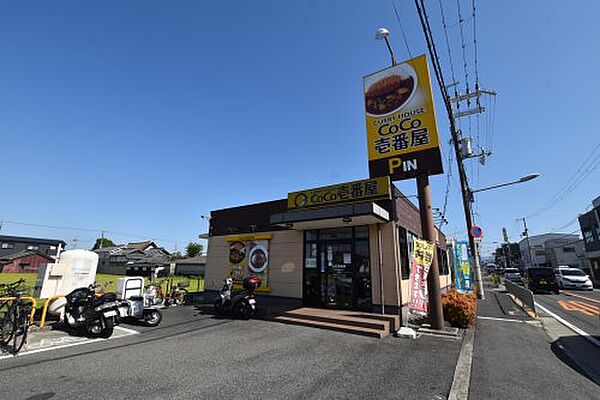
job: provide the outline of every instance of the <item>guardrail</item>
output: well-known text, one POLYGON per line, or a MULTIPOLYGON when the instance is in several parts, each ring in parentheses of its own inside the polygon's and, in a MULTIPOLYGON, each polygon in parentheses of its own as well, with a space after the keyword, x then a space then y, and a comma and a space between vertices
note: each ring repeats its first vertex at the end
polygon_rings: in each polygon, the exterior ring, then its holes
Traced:
POLYGON ((54 295, 56 296, 52 296, 45 300, 45 302, 43 308, 42 315, 40 321, 40 328, 44 328, 47 315, 48 305, 49 307, 50 302, 59 298, 65 297, 65 295, 54 295))
POLYGON ((516 299, 520 301, 521 305, 524 309, 529 309, 533 314, 537 316, 537 313, 535 307, 535 302, 533 292, 524 287, 518 285, 505 279, 504 284, 508 292, 513 295, 516 299))

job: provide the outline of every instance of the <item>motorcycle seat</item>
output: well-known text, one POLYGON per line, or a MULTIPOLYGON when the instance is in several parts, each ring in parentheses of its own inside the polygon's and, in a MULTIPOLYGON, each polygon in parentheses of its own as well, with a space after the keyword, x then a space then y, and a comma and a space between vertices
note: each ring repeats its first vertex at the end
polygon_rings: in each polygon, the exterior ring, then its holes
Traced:
POLYGON ((115 293, 104 293, 100 298, 102 301, 107 302, 112 301, 116 301, 117 297, 115 293))
POLYGON ((143 301, 144 299, 144 297, 142 296, 132 296, 128 298, 129 300, 136 301, 143 301))

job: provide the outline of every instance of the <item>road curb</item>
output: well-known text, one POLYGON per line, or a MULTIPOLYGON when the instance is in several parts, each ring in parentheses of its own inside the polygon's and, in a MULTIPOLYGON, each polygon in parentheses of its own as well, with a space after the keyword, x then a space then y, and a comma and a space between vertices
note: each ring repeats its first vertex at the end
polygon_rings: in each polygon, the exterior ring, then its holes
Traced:
POLYGON ((553 318, 565 326, 586 339, 592 343, 600 349, 600 341, 581 329, 562 318, 537 302, 535 302, 536 308, 540 309, 553 318))
POLYGON ((463 400, 468 398, 470 383, 474 338, 475 329, 469 329, 466 334, 460 352, 456 366, 450 392, 448 396, 448 400, 463 400))

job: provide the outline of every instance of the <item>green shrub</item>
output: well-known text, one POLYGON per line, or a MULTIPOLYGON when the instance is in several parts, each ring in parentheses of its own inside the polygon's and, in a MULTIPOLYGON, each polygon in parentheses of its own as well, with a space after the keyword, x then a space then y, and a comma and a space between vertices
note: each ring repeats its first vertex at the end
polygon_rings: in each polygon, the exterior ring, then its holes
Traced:
POLYGON ((442 301, 444 317, 453 327, 462 328, 466 328, 474 324, 476 316, 476 310, 477 300, 475 295, 471 294, 459 293, 454 288, 442 296, 442 301))

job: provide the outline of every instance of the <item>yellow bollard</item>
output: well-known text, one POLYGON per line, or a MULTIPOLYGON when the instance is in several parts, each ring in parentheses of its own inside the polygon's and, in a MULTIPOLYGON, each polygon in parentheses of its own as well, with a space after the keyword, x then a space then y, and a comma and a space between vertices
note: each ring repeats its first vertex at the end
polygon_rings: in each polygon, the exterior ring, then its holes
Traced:
POLYGON ((47 313, 48 306, 51 301, 62 297, 66 297, 63 295, 54 295, 56 296, 52 296, 45 300, 45 301, 40 322, 40 328, 42 328, 45 326, 45 322, 47 313))
MULTIPOLYGON (((35 298, 31 297, 20 297, 21 300, 29 300, 33 303, 32 309, 30 315, 30 322, 32 322, 33 321, 36 310, 37 303, 35 298)), ((0 298, 0 301, 11 301, 19 299, 16 297, 2 297, 4 298, 0 298)))

